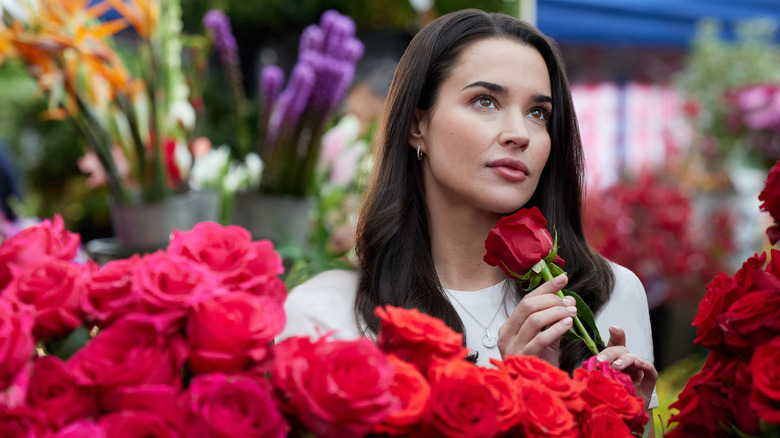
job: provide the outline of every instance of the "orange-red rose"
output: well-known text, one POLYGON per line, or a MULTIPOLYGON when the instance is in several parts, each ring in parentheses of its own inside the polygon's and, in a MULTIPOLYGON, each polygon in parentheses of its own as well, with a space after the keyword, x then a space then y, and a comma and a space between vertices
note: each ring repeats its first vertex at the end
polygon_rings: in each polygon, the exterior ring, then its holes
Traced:
POLYGON ((386 356, 394 368, 394 374, 391 392, 397 401, 397 407, 387 415, 383 421, 375 426, 372 432, 378 434, 384 434, 390 436, 410 436, 417 427, 426 409, 430 395, 430 386, 428 382, 415 366, 403 361, 392 353, 386 356))

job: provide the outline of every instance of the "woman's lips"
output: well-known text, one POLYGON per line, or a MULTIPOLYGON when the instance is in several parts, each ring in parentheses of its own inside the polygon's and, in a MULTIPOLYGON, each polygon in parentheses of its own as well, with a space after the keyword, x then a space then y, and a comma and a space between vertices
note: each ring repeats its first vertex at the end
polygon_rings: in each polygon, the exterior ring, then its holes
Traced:
POLYGON ((499 176, 511 182, 522 182, 527 178, 528 170, 527 166, 520 161, 509 159, 501 159, 490 163, 488 167, 495 171, 499 176))

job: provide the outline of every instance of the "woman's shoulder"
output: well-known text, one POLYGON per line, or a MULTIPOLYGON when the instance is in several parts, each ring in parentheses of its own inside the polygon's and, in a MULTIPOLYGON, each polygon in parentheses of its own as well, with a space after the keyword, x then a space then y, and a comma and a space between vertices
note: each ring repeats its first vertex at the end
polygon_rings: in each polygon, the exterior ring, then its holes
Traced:
POLYGON ((615 281, 612 292, 609 299, 612 300, 623 298, 633 299, 640 298, 646 302, 646 295, 644 287, 635 273, 629 269, 612 261, 608 261, 609 265, 613 272, 615 281), (618 293, 617 297, 613 296, 618 293))
POLYGON ((279 339, 300 335, 316 335, 318 331, 325 332, 332 330, 338 330, 335 337, 342 338, 356 337, 359 333, 354 323, 354 304, 358 281, 358 275, 357 271, 337 270, 323 272, 309 279, 291 290, 285 302, 284 306, 287 318, 287 324, 279 339))

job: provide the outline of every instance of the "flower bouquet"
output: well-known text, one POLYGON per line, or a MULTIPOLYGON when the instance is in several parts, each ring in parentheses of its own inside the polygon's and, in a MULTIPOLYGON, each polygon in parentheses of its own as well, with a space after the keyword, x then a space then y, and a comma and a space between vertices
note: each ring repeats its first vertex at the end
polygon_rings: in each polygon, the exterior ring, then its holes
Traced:
POLYGON ((327 333, 317 337, 293 337, 274 345, 273 339, 285 325, 281 259, 268 241, 252 241, 245 229, 205 222, 186 232, 175 232, 166 250, 110 262, 100 268, 93 263, 77 264, 72 261, 81 238, 65 230, 59 217, 11 237, 0 246, 0 436, 73 437, 264 437, 461 436, 600 437, 607 433, 628 437, 639 434, 648 417, 627 375, 589 360, 573 377, 535 357, 511 356, 493 363, 495 368, 481 368, 468 361, 462 335, 451 331, 442 321, 418 312, 389 306, 375 310, 382 323, 378 340, 335 340, 327 333))
POLYGON ((45 118, 72 119, 92 153, 80 165, 87 171, 100 174, 97 180, 105 179, 114 202, 121 205, 154 202, 186 189, 186 177, 191 161, 186 137, 194 124, 194 112, 188 101, 188 90, 181 71, 180 8, 179 1, 139 0, 105 0, 91 5, 85 0, 33 0, 22 15, 7 15, 9 23, 0 23, 0 63, 14 60, 23 63, 37 80, 49 103, 45 118), (115 47, 113 35, 131 26, 140 40, 137 48, 122 55, 115 47), (113 8, 121 17, 107 22, 99 19, 113 8), (125 56, 132 52, 139 56, 125 56))
MULTIPOLYGON (((669 407, 678 411, 668 422, 677 426, 665 435, 671 438, 699 436, 780 436, 780 382, 777 365, 780 355, 780 251, 772 249, 769 257, 764 253, 749 258, 733 277, 721 272, 710 282, 693 323, 698 328, 695 343, 709 349, 710 353, 701 371, 690 379, 676 401, 669 407)), ((777 224, 780 220, 780 162, 772 168, 764 190, 759 197, 763 202, 761 208, 771 213, 776 223, 767 231, 773 243, 777 241, 777 224)))

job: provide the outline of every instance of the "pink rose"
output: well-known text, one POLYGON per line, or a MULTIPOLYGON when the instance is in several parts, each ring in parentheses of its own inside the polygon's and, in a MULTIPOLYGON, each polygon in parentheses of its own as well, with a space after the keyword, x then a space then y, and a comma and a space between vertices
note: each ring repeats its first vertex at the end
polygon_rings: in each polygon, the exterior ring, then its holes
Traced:
POLYGON ((272 376, 277 393, 285 407, 297 417, 308 430, 318 437, 326 438, 345 437, 362 437, 396 408, 395 399, 391 391, 393 380, 393 366, 375 344, 366 338, 350 341, 330 340, 325 337, 313 342, 292 337, 275 346, 275 364, 272 376))
POLYGON ((143 257, 139 264, 134 268, 131 289, 138 299, 140 310, 145 313, 163 316, 169 321, 167 329, 171 332, 178 330, 190 307, 199 302, 211 297, 215 294, 216 284, 214 276, 199 265, 184 257, 158 251, 143 257))
POLYGON ((59 430, 53 438, 107 438, 104 429, 98 424, 90 420, 78 420, 59 430))
POLYGON ((139 263, 141 258, 138 254, 134 254, 130 258, 111 261, 102 266, 99 271, 94 272, 89 279, 82 302, 84 311, 89 319, 97 322, 100 326, 104 327, 120 317, 133 311, 136 304, 136 300, 131 288, 134 269, 139 263))
POLYGON ((166 438, 178 438, 182 436, 177 430, 167 423, 159 416, 151 412, 127 410, 118 412, 111 413, 100 418, 99 425, 104 429, 106 437, 117 438, 130 438, 143 437, 166 438))
POLYGON ((11 278, 10 266, 24 268, 39 261, 43 256, 48 256, 65 261, 71 261, 76 257, 80 243, 80 235, 65 230, 63 221, 60 215, 55 215, 53 224, 49 219, 44 219, 40 225, 25 229, 2 243, 0 247, 0 291, 6 286, 11 278))
POLYGON ((50 428, 43 414, 26 405, 11 409, 0 406, 0 437, 27 438, 46 438, 50 433, 50 428))
POLYGON ((84 266, 52 258, 45 258, 40 262, 19 272, 13 267, 14 277, 3 292, 3 296, 12 301, 29 305, 35 308, 35 322, 33 333, 36 339, 45 339, 61 337, 82 323, 81 298, 86 283, 85 276, 95 265, 88 265, 84 266))
POLYGON ((165 328, 166 321, 140 315, 132 314, 117 321, 93 338, 69 360, 75 374, 82 383, 94 385, 103 397, 103 404, 114 401, 123 390, 144 385, 166 385, 178 388, 181 384, 181 370, 186 357, 186 347, 183 340, 176 336, 166 337, 161 330, 165 328))
POLYGON ((33 378, 31 384, 29 394, 29 404, 36 410, 43 413, 54 427, 61 428, 73 421, 82 418, 98 415, 98 409, 95 391, 91 388, 79 384, 75 376, 59 358, 52 356, 46 356, 35 361, 33 378))
POLYGON ((595 356, 583 362, 581 369, 601 372, 605 376, 623 385, 624 388, 628 394, 633 396, 636 395, 636 390, 631 378, 629 375, 619 370, 612 368, 611 364, 607 362, 599 362, 595 356))
POLYGON ((261 437, 278 438, 286 437, 288 428, 271 394, 270 389, 264 381, 259 381, 239 376, 230 376, 219 373, 197 376, 192 380, 188 393, 185 398, 189 416, 187 436, 195 438, 261 437))
POLYGON ((189 231, 181 231, 175 230, 168 248, 169 253, 183 256, 205 266, 212 272, 216 274, 223 284, 238 284, 261 277, 274 277, 283 273, 282 259, 274 249, 272 243, 267 240, 252 242, 250 233, 245 229, 237 225, 223 226, 213 222, 201 222, 189 231))
POLYGON ((190 348, 189 369, 196 374, 212 372, 234 372, 244 370, 249 364, 261 361, 268 355, 269 345, 284 327, 286 319, 282 305, 268 298, 254 296, 245 292, 233 292, 196 304, 191 310, 187 323, 187 338, 190 348))
POLYGON ((32 333, 34 319, 33 314, 34 310, 31 306, 15 304, 0 296, 0 391, 7 389, 12 384, 24 367, 32 358, 34 350, 34 339, 32 333))

